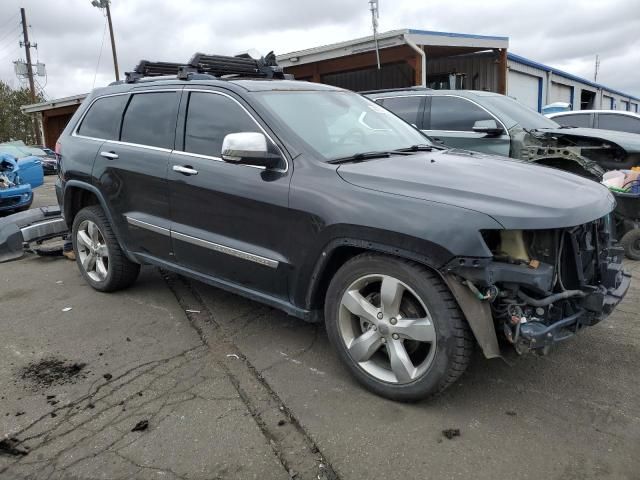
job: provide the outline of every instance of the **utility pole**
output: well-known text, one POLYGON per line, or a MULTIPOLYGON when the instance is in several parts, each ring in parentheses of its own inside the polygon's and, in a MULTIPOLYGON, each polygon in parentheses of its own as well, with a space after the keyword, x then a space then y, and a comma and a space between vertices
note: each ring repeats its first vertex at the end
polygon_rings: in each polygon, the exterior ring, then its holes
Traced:
POLYGON ((599 74, 600 62, 599 55, 596 55, 595 66, 594 78, 594 82, 597 82, 598 72, 599 74))
POLYGON ((377 64, 377 69, 381 70, 380 59, 378 42, 377 33, 379 13, 379 9, 378 0, 369 0, 370 9, 372 17, 372 22, 373 36, 375 45, 377 64))
MULTIPOLYGON (((30 52, 31 45, 28 36, 28 26, 26 20, 25 8, 20 8, 23 33, 23 45, 25 48, 26 62, 27 74, 32 102, 36 104, 36 96, 35 85, 30 52)), ((40 135, 40 130, 38 127, 37 122, 34 122, 32 117, 32 122, 34 130, 36 141, 39 146, 43 143, 40 135)))
POLYGON ((91 2, 93 6, 101 9, 105 9, 109 28, 113 59, 116 82, 120 80, 119 76, 119 72, 117 56, 115 43, 114 34, 110 9, 110 0, 94 0, 91 2))

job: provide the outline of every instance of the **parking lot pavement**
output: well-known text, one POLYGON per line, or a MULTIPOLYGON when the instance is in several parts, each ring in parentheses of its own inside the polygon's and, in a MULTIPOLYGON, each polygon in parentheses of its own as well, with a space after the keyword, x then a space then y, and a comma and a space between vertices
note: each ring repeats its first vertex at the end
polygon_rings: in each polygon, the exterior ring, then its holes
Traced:
POLYGON ((499 360, 488 361, 477 354, 467 373, 438 400, 409 405, 395 403, 376 397, 357 386, 337 360, 321 326, 306 324, 271 309, 202 284, 196 287, 215 318, 297 418, 342 479, 431 478, 639 479, 640 475, 640 388, 638 369, 640 362, 640 286, 636 280, 640 273, 640 263, 629 262, 635 278, 628 296, 612 317, 564 344, 549 356, 507 357, 509 364, 499 360), (447 429, 460 429, 460 436, 448 440, 441 432, 447 429))
POLYGON ((52 259, 29 256, 19 261, 0 265, 0 441, 0 479, 184 478, 289 478, 225 370, 203 342, 157 270, 147 269, 133 289, 115 294, 101 294, 90 289, 81 278, 75 265, 63 258, 52 259))

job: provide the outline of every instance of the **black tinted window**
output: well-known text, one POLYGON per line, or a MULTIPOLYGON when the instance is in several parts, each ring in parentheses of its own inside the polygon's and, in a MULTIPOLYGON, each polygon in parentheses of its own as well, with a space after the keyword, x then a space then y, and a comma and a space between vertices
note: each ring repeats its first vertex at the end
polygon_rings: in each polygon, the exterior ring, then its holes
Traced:
POLYGON ((422 117, 421 112, 422 97, 415 96, 413 97, 407 97, 387 98, 380 101, 383 106, 397 115, 407 122, 420 127, 422 117))
POLYGON ((613 114, 601 114, 599 116, 599 128, 604 129, 636 133, 640 133, 640 119, 623 115, 613 114))
POLYGON ((117 140, 118 136, 118 131, 123 111, 128 95, 120 95, 118 96, 104 97, 95 101, 84 118, 77 133, 84 136, 110 140, 117 140))
POLYGON ((185 151, 209 156, 220 157, 223 139, 227 134, 243 132, 261 132, 257 125, 241 107, 234 101, 222 95, 194 92, 190 94, 185 131, 185 151))
POLYGON ((570 115, 562 115, 554 117, 553 116, 553 120, 563 126, 584 127, 591 128, 591 118, 590 114, 572 114, 570 115))
POLYGON ((125 113, 122 128, 121 141, 164 148, 172 149, 174 144, 177 110, 177 92, 159 92, 152 93, 137 94, 133 96, 125 113))
POLYGON ((490 114, 481 108, 467 100, 457 97, 433 96, 431 100, 430 130, 437 130, 464 131, 471 131, 476 121, 494 119, 490 114))

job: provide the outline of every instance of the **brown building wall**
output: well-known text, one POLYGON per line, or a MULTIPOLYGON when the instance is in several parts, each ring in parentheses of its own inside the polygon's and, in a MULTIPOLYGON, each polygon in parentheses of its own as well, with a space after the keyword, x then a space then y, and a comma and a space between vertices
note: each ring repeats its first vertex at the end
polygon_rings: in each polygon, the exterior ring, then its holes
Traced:
POLYGON ((53 149, 55 148, 55 144, 60 135, 79 106, 79 104, 65 107, 55 108, 41 112, 42 114, 43 129, 44 133, 44 142, 46 147, 53 149))

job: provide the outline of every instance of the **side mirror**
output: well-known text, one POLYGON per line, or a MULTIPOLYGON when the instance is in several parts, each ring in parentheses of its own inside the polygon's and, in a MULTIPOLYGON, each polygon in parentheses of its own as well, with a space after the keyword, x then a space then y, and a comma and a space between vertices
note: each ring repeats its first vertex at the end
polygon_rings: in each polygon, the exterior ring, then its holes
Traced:
POLYGON ((476 121, 472 129, 475 133, 483 133, 490 137, 499 136, 504 133, 504 129, 500 126, 497 123, 494 119, 489 119, 487 120, 482 120, 476 121))
POLYGON ((232 163, 259 166, 269 168, 273 168, 278 166, 281 160, 280 156, 268 152, 268 147, 266 138, 264 134, 255 132, 241 132, 226 135, 223 140, 222 147, 222 159, 227 162, 232 163))

